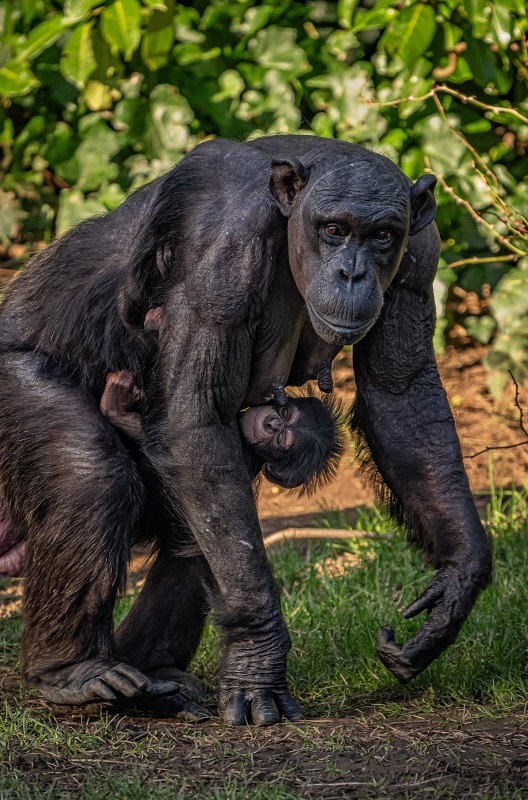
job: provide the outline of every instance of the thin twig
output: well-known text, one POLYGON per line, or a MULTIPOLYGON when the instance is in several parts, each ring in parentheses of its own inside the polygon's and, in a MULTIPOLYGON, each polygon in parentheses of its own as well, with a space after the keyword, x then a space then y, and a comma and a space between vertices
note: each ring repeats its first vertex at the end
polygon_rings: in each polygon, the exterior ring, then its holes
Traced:
POLYGON ((527 438, 520 442, 514 444, 489 446, 471 455, 466 456, 463 458, 472 459, 484 453, 495 450, 502 449, 511 449, 526 445, 528 445, 528 431, 524 424, 524 413, 519 401, 520 392, 518 383, 512 372, 509 369, 508 372, 515 386, 515 398, 514 403, 518 410, 519 414, 519 426, 522 432, 527 438))
POLYGON ((424 159, 426 166, 426 171, 435 176, 446 193, 455 201, 457 205, 463 205, 476 222, 483 225, 488 229, 492 236, 498 240, 503 246, 518 256, 525 256, 528 254, 514 245, 508 238, 497 232, 493 225, 482 217, 471 204, 471 203, 458 195, 447 183, 443 176, 432 169, 429 159, 426 155, 424 159))
POLYGON ((489 446, 473 454, 464 456, 465 459, 472 459, 484 453, 500 449, 511 449, 526 445, 528 444, 528 439, 527 439, 520 442, 512 444, 506 445, 501 445, 489 446))
POLYGON ((518 383, 516 379, 511 370, 507 370, 515 386, 515 398, 514 402, 519 412, 519 425, 522 431, 528 439, 528 432, 524 425, 524 413, 522 408, 519 402, 519 396, 520 392, 518 383))
POLYGON ((432 97, 435 104, 447 128, 459 139, 472 155, 476 163, 478 163, 495 186, 498 192, 499 186, 497 177, 485 163, 480 155, 476 150, 464 136, 452 126, 442 105, 436 93, 434 93, 432 97))
POLYGON ((451 269, 470 264, 494 263, 497 262, 515 262, 518 260, 519 256, 515 254, 505 256, 487 257, 470 257, 446 264, 445 267, 451 269))
POLYGON ((428 99, 434 98, 438 92, 443 92, 455 97, 464 104, 470 104, 494 114, 507 114, 515 117, 520 120, 523 124, 528 124, 528 118, 516 109, 510 106, 506 107, 489 105, 478 100, 473 96, 467 96, 460 92, 449 87, 444 84, 440 85, 435 84, 430 91, 423 95, 417 97, 412 95, 402 98, 398 98, 392 101, 378 102, 365 97, 361 98, 369 105, 373 105, 381 108, 386 107, 394 107, 407 102, 424 102, 428 99))

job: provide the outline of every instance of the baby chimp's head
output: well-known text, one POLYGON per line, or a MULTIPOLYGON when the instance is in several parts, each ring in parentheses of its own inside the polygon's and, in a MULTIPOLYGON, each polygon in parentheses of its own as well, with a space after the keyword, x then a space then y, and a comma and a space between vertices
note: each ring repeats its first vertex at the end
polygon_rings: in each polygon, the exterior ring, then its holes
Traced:
POLYGON ((344 449, 345 435, 344 415, 339 404, 328 395, 321 398, 311 396, 290 398, 284 407, 273 404, 252 407, 240 415, 239 422, 242 433, 246 441, 263 461, 262 472, 268 480, 288 489, 302 487, 301 491, 311 493, 334 477, 344 449))

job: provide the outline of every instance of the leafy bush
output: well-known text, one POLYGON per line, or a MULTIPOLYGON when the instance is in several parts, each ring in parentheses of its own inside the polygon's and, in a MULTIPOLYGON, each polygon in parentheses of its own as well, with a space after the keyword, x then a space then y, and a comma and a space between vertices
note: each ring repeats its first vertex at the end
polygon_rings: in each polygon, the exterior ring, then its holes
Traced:
POLYGON ((342 0, 335 2, 204 0, 188 4, 165 0, 66 0, 60 11, 52 0, 7 0, 0 11, 3 31, 0 48, 0 129, 2 188, 0 195, 0 239, 9 254, 12 242, 38 242, 86 217, 117 207, 126 192, 168 169, 189 148, 210 135, 242 139, 266 133, 302 130, 359 142, 375 148, 397 161, 412 179, 428 169, 440 176, 438 221, 444 246, 438 297, 450 285, 445 322, 451 337, 495 342, 491 364, 512 369, 518 379, 528 376, 528 258, 520 257, 528 251, 528 162, 524 156, 528 138, 526 7, 524 0, 342 0), (466 315, 449 311, 454 290, 476 299, 466 315))

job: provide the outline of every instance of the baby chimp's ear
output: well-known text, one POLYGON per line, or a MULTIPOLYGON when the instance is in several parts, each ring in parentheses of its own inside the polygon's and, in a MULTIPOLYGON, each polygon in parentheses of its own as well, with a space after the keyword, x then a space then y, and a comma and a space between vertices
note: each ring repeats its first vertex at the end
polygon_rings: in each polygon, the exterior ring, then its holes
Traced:
POLYGON ((297 488, 303 484, 303 478, 298 473, 290 471, 282 470, 274 464, 266 463, 262 467, 262 472, 267 480, 282 487, 282 488, 291 489, 297 488))

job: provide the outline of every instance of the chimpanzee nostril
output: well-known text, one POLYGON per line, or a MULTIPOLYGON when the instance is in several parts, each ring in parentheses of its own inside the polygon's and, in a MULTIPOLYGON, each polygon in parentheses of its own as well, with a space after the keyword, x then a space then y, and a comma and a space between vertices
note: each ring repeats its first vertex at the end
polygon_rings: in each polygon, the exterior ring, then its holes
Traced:
POLYGON ((339 271, 339 275, 348 282, 352 279, 352 275, 343 268, 342 267, 339 271))

